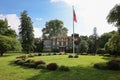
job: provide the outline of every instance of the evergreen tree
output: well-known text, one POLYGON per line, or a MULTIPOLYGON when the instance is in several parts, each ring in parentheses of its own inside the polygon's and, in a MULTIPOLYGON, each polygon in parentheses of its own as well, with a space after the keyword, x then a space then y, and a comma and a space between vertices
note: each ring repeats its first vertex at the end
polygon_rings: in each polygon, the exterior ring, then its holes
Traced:
POLYGON ((0 35, 4 35, 8 29, 8 24, 7 19, 3 20, 0 20, 0 35))
POLYGON ((31 50, 33 50, 34 44, 34 40, 33 27, 32 22, 30 17, 28 16, 27 11, 23 11, 21 14, 21 19, 20 17, 21 23, 20 27, 19 30, 20 30, 19 34, 22 45, 23 51, 27 51, 25 52, 30 53, 31 50))

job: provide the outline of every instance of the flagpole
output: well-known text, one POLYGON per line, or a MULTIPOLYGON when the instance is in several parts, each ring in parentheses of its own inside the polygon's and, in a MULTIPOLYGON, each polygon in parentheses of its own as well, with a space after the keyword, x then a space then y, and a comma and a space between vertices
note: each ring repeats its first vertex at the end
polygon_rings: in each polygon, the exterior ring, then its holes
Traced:
POLYGON ((73 10, 73 55, 75 51, 74 46, 74 6, 72 6, 73 10))

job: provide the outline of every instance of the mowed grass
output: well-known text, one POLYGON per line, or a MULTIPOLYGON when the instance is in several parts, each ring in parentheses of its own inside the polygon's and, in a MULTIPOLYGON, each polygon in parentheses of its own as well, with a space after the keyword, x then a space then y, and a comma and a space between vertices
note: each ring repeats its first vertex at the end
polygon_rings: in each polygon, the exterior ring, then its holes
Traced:
POLYGON ((106 62, 111 59, 113 58, 111 57, 95 56, 86 56, 80 55, 79 58, 68 58, 68 55, 60 55, 44 56, 37 56, 29 59, 39 60, 42 60, 46 62, 47 64, 53 62, 57 63, 59 65, 64 65, 70 67, 70 71, 69 72, 55 71, 51 71, 36 69, 28 68, 19 66, 12 63, 13 60, 15 60, 16 56, 22 55, 24 54, 9 54, 2 57, 0 57, 0 80, 120 80, 120 71, 103 70, 94 69, 93 66, 94 63, 102 62, 106 62))

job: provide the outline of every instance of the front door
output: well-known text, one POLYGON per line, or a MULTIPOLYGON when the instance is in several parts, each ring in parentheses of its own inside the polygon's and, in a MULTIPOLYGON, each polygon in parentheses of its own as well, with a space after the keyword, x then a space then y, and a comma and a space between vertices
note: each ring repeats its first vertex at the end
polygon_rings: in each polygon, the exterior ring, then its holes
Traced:
POLYGON ((59 51, 61 52, 65 52, 66 48, 64 47, 59 47, 59 51))

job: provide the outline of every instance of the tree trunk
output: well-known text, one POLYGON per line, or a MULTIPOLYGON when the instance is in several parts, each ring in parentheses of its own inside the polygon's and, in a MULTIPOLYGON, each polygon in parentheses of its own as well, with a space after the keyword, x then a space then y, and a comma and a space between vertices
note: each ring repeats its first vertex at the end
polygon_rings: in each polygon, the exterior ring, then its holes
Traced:
POLYGON ((0 53, 0 56, 3 56, 3 53, 0 53))

